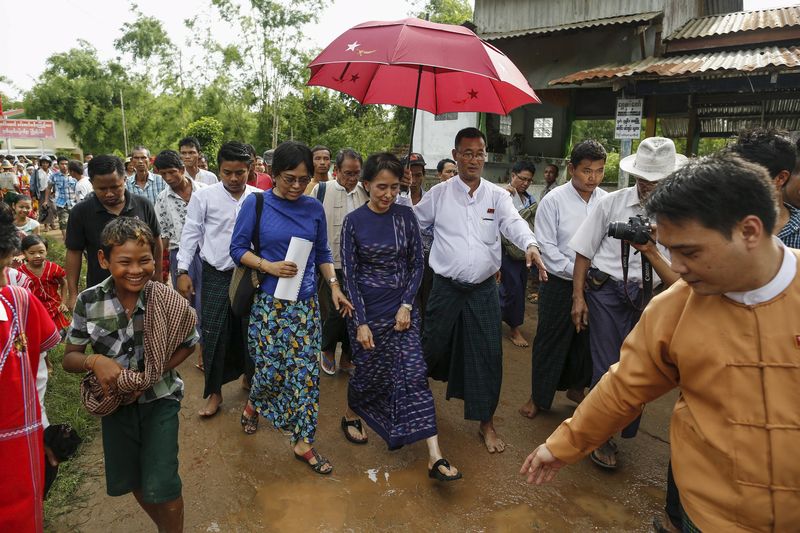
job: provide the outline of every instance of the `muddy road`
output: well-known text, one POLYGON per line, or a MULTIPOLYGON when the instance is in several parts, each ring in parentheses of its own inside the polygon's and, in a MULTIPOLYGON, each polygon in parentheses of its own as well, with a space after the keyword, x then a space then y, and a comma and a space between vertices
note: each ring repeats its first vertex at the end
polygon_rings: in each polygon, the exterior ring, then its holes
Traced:
MULTIPOLYGON (((554 483, 544 487, 529 487, 518 473, 525 456, 574 410, 574 405, 559 392, 552 410, 530 421, 516 412, 530 394, 530 348, 519 348, 504 340, 504 383, 495 424, 508 446, 504 453, 488 455, 479 437, 477 423, 463 420, 463 404, 458 400, 444 401, 444 383, 432 382, 443 454, 465 474, 463 480, 444 485, 427 477, 427 450, 423 441, 391 453, 374 433, 367 445, 359 446, 346 442, 339 426, 346 396, 347 375, 321 376, 320 413, 316 447, 334 463, 334 473, 327 477, 317 475, 293 457, 288 439, 261 418, 259 431, 250 437, 243 433, 238 419, 247 396, 237 381, 224 386, 222 411, 213 419, 201 420, 196 414, 201 405, 202 373, 194 367, 194 356, 179 368, 186 383, 186 396, 181 406, 180 466, 185 504, 186 532, 328 532, 439 531, 444 532, 595 531, 652 531, 652 519, 663 507, 668 451, 668 420, 676 392, 647 407, 638 437, 628 440, 619 439, 621 468, 614 472, 602 471, 588 460, 563 469, 554 483)), ((79 460, 90 476, 78 492, 83 496, 72 512, 61 517, 55 531, 106 532, 147 532, 155 529, 131 495, 114 499, 105 495, 101 440, 98 435, 79 460)), ((536 320, 536 306, 529 304, 524 332, 532 342, 536 320)))

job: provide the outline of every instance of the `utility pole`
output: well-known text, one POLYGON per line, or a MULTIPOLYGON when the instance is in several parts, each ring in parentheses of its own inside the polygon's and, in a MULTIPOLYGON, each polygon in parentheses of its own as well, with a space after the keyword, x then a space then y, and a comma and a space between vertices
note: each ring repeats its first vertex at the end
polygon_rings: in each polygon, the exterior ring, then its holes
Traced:
POLYGON ((126 124, 124 104, 122 89, 120 87, 120 93, 121 111, 123 132, 124 146, 124 152, 127 157, 128 152, 129 154, 128 147, 128 140, 126 124))

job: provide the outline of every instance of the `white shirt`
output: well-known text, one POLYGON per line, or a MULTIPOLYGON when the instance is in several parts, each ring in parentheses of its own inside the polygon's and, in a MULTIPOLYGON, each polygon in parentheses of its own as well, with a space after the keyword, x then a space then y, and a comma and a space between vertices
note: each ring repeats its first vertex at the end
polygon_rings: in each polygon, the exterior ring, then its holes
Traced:
POLYGON ((188 205, 186 217, 182 231, 178 253, 178 269, 187 270, 199 245, 201 258, 217 270, 226 271, 234 268, 234 263, 230 256, 230 246, 232 234, 237 216, 246 197, 253 192, 258 192, 257 188, 247 185, 237 201, 225 188, 221 181, 216 184, 194 191, 188 205), (206 234, 209 238, 205 239, 206 234))
POLYGON ((93 188, 90 179, 85 176, 79 180, 76 185, 76 197, 77 201, 80 201, 93 192, 93 188))
POLYGON ((566 280, 572 280, 576 252, 569 246, 570 240, 575 234, 580 226, 597 205, 600 199, 609 193, 598 187, 593 191, 588 202, 584 200, 570 181, 555 188, 541 200, 537 209, 535 220, 536 237, 539 244, 541 256, 548 273, 566 280))
MULTIPOLYGON (((588 216, 569 243, 571 249, 591 260, 592 266, 608 274, 617 281, 623 281, 621 259, 621 240, 606 236, 610 222, 628 222, 629 218, 638 215, 644 215, 644 210, 640 203, 636 186, 615 191, 602 197, 595 208, 588 216)), ((629 258, 628 280, 642 284, 641 254, 631 247, 629 258)), ((657 286, 660 282, 658 275, 653 271, 653 286, 657 286)), ((669 259, 669 252, 659 244, 658 248, 665 257, 669 259)))
POLYGON ((473 195, 469 196, 469 186, 456 176, 451 179, 433 186, 413 208, 422 228, 433 226, 434 237, 429 263, 434 272, 445 277, 469 283, 480 283, 496 273, 501 268, 501 233, 517 246, 524 250, 537 242, 527 223, 518 214, 507 191, 482 178, 473 195))
POLYGON ((198 174, 193 178, 186 170, 185 176, 192 180, 209 185, 213 185, 219 182, 217 176, 213 173, 209 171, 202 169, 198 169, 198 174))
POLYGON ((757 305, 771 300, 776 297, 786 289, 793 281, 797 272, 797 258, 791 250, 776 237, 772 237, 783 249, 783 257, 781 266, 776 276, 765 285, 759 288, 753 290, 742 292, 731 292, 725 293, 725 296, 741 304, 748 305, 757 305))
MULTIPOLYGON (((356 209, 354 198, 358 192, 358 187, 364 188, 360 182, 350 191, 346 191, 346 188, 339 184, 336 180, 326 182, 326 187, 330 186, 335 187, 336 190, 341 191, 345 191, 346 195, 345 200, 346 198, 345 209, 347 215, 356 209)), ((316 198, 319 187, 319 182, 313 188, 309 196, 316 198)))

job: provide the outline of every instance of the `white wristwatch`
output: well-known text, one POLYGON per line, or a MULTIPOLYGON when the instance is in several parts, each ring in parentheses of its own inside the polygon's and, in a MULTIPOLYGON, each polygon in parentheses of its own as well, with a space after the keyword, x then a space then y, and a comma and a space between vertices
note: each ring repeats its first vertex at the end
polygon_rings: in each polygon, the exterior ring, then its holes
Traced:
POLYGON ((337 277, 335 276, 330 278, 327 281, 329 285, 330 286, 332 286, 334 284, 338 284, 339 282, 337 277))
POLYGON ((403 303, 402 302, 401 307, 407 309, 408 311, 412 311, 413 307, 412 304, 403 303))

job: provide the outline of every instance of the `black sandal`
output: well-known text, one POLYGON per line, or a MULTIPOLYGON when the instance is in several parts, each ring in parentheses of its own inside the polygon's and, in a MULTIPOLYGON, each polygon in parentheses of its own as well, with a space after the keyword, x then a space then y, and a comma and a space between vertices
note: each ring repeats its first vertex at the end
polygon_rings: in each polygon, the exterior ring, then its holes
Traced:
POLYGON ((312 448, 302 455, 295 452, 294 455, 297 460, 304 462, 315 472, 322 475, 330 475, 333 470, 333 466, 328 459, 322 456, 313 448, 312 448), (325 465, 329 465, 330 469, 326 471, 322 470, 325 465), (312 458, 317 461, 314 465, 310 462, 312 458))
POLYGON ((359 433, 364 434, 363 427, 361 419, 357 419, 348 421, 346 417, 342 417, 341 422, 341 427, 345 437, 349 441, 355 444, 365 444, 368 442, 368 438, 366 434, 362 441, 352 436, 348 430, 348 427, 352 427, 356 429, 359 433))
POLYGON ((619 467, 617 462, 612 464, 602 459, 597 452, 602 451, 607 456, 613 455, 617 459, 617 449, 616 444, 610 441, 608 441, 590 453, 590 459, 598 466, 606 470, 615 470, 619 467))
POLYGON ((439 481, 446 482, 458 480, 462 478, 461 472, 451 476, 446 475, 439 470, 439 467, 442 466, 449 469, 451 466, 446 459, 442 458, 435 462, 433 466, 429 471, 429 478, 435 479, 439 481))
POLYGON ((246 406, 241 416, 240 422, 243 428, 245 434, 251 435, 257 432, 259 420, 259 416, 258 412, 254 409, 253 415, 249 416, 246 414, 247 408, 246 406))

